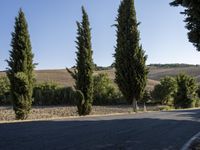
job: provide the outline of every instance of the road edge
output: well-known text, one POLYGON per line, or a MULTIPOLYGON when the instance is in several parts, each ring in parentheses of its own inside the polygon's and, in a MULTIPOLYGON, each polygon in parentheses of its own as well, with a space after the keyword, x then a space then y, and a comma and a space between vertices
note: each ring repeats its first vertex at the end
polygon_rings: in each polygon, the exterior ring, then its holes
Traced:
POLYGON ((83 118, 87 119, 88 118, 99 117, 103 117, 116 116, 121 115, 134 114, 132 115, 144 113, 150 113, 154 111, 148 111, 146 112, 141 112, 133 113, 135 112, 119 113, 115 113, 105 114, 101 114, 81 116, 75 116, 59 117, 45 118, 39 119, 35 119, 19 120, 4 121, 0 121, 0 124, 5 124, 20 123, 30 122, 45 121, 61 120, 65 119, 63 120, 68 119, 79 119, 83 118))
POLYGON ((199 132, 196 134, 191 138, 190 139, 189 141, 185 143, 181 149, 182 150, 191 150, 191 146, 194 142, 195 141, 199 138, 200 138, 200 132, 199 132))

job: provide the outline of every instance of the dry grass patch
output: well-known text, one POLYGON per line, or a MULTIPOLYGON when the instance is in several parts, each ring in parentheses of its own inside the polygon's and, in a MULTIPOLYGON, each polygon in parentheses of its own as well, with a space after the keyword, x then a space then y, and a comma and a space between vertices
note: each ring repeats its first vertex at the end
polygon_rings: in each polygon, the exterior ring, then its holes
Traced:
MULTIPOLYGON (((76 106, 39 106, 37 107, 33 107, 28 118, 28 120, 34 120, 45 119, 58 118, 65 117, 78 116, 77 110, 76 106)), ((133 110, 131 106, 127 105, 122 105, 118 106, 93 106, 93 109, 91 115, 106 115, 118 113, 129 113, 133 110)), ((13 110, 12 107, 0 107, 0 121, 14 121, 15 119, 15 115, 13 110)), ((148 106, 147 109, 149 111, 158 111, 160 107, 156 106, 148 106)), ((140 110, 141 111, 143 111, 143 107, 141 105, 140 110)))

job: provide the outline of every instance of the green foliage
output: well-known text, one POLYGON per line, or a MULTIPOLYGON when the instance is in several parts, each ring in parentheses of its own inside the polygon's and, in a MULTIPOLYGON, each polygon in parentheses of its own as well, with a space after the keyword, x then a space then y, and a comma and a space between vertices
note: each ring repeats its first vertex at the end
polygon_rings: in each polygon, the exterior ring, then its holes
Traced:
POLYGON ((189 30, 188 35, 189 41, 195 46, 198 51, 200 51, 200 1, 198 0, 172 0, 174 1, 169 4, 172 6, 182 6, 186 9, 180 13, 186 16, 186 19, 184 20, 186 23, 186 28, 189 30))
POLYGON ((140 102, 144 103, 148 103, 152 101, 152 97, 150 92, 146 90, 145 89, 143 96, 143 97, 140 102))
POLYGON ((162 111, 166 111, 174 109, 173 107, 164 105, 165 106, 159 106, 159 110, 162 111))
POLYGON ((185 74, 181 74, 176 77, 177 82, 177 92, 174 98, 174 104, 175 108, 186 108, 195 107, 196 103, 198 103, 199 100, 198 100, 196 92, 197 90, 197 86, 196 82, 194 78, 185 74))
MULTIPOLYGON (((139 36, 138 25, 139 25, 136 18, 136 14, 134 6, 134 0, 123 0, 120 5, 119 9, 118 10, 118 15, 116 20, 117 22, 116 26, 117 28, 117 45, 115 51, 115 58, 116 78, 116 82, 120 90, 125 98, 129 104, 134 103, 135 103, 136 100, 140 100, 142 98, 146 84, 148 71, 146 65, 145 65, 147 57, 144 52, 142 48, 143 47, 139 45, 139 36)), ((134 106, 134 110, 136 111, 136 106, 134 106)))
POLYGON ((200 98, 200 86, 199 84, 196 92, 198 97, 200 98))
POLYGON ((97 105, 117 104, 122 96, 121 95, 119 91, 118 91, 114 85, 113 81, 110 79, 109 78, 107 74, 99 74, 95 76, 94 77, 94 104, 97 105))
POLYGON ((200 65, 186 64, 182 64, 184 63, 178 64, 180 63, 175 63, 173 64, 151 64, 147 66, 150 67, 157 67, 162 68, 160 67, 165 68, 178 68, 191 67, 196 67, 200 65))
MULTIPOLYGON (((156 101, 161 103, 162 104, 169 104, 170 100, 172 101, 174 95, 177 90, 177 86, 176 81, 173 77, 166 77, 162 79, 161 78, 160 84, 156 85, 152 93, 152 96, 156 101)), ((171 103, 172 105, 172 102, 171 103)))
POLYGON ((78 110, 79 109, 82 109, 77 111, 83 113, 78 115, 87 115, 91 112, 93 100, 93 73, 94 65, 92 57, 92 53, 91 40, 90 26, 88 16, 83 6, 82 9, 82 14, 83 14, 82 18, 82 22, 77 22, 77 28, 78 26, 77 33, 77 40, 76 42, 78 51, 76 52, 77 56, 76 63, 77 63, 75 73, 71 72, 73 71, 68 70, 69 72, 76 81, 76 89, 82 92, 84 96, 84 103, 85 104, 81 105, 82 108, 79 107, 81 106, 78 106, 78 110))
POLYGON ((74 92, 72 88, 70 87, 61 87, 56 84, 56 83, 51 82, 47 82, 45 83, 37 84, 34 88, 33 96, 34 98, 34 104, 37 105, 64 105, 66 104, 71 105, 75 104, 74 100, 74 92))
POLYGON ((89 107, 88 109, 86 104, 85 106, 85 101, 84 94, 79 90, 78 89, 75 93, 75 100, 78 110, 78 114, 80 115, 84 115, 86 113, 87 115, 88 112, 86 111, 91 111, 89 107))
POLYGON ((3 104, 10 104, 11 103, 10 98, 10 83, 8 78, 6 77, 1 77, 0 80, 0 102, 1 106, 3 104))
POLYGON ((12 49, 10 52, 10 57, 8 61, 7 60, 8 64, 9 67, 7 73, 11 86, 11 92, 13 104, 13 107, 16 115, 16 119, 25 119, 27 118, 31 108, 32 102, 32 97, 34 78, 33 69, 34 71, 33 57, 30 38, 28 31, 28 26, 26 21, 25 16, 21 9, 20 10, 18 15, 19 16, 15 18, 15 30, 12 34, 12 39, 11 43, 12 49))
POLYGON ((161 90, 162 92, 162 88, 161 84, 157 84, 157 86, 156 84, 152 92, 151 91, 151 95, 153 99, 153 101, 157 102, 161 104, 162 104, 162 98, 163 98, 162 94, 161 90))

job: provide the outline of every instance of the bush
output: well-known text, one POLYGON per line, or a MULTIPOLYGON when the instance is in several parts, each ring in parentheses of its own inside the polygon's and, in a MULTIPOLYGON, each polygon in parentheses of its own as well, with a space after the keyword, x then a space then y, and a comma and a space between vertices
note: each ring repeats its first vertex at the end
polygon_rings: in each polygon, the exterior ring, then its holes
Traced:
POLYGON ((177 86, 176 81, 173 77, 163 77, 165 78, 161 79, 160 84, 156 85, 153 91, 152 92, 152 96, 157 102, 161 104, 165 104, 165 105, 167 104, 172 105, 173 103, 173 97, 177 90, 177 86))
POLYGON ((95 76, 94 77, 94 99, 93 103, 96 105, 103 105, 107 104, 107 105, 111 104, 115 104, 119 103, 119 99, 120 100, 122 96, 118 89, 117 88, 114 84, 112 80, 110 79, 109 78, 107 74, 99 74, 95 76))
POLYGON ((39 84, 35 86, 33 94, 34 100, 34 104, 37 105, 60 105, 67 104, 71 105, 74 104, 74 92, 72 88, 70 87, 60 87, 55 83, 49 82, 48 84, 47 82, 45 83, 39 84))
POLYGON ((146 90, 145 90, 142 98, 140 102, 143 103, 150 103, 152 101, 152 97, 150 92, 146 90))
POLYGON ((196 91, 197 91, 197 85, 195 79, 193 77, 183 74, 179 74, 176 79, 177 81, 177 85, 178 87, 177 92, 174 98, 174 104, 175 108, 187 108, 194 107, 198 105, 199 105, 199 99, 198 99, 196 91))
POLYGON ((10 83, 8 78, 6 77, 1 77, 0 80, 0 105, 11 104, 10 87, 10 83))
POLYGON ((160 106, 158 107, 160 111, 166 111, 174 109, 173 107, 169 106, 160 106))

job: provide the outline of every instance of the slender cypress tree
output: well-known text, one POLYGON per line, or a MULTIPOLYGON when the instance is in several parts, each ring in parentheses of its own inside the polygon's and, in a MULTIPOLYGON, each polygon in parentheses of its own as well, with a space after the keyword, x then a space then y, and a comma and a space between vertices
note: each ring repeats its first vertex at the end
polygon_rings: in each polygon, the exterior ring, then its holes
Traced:
POLYGON ((139 32, 137 28, 139 24, 138 23, 136 18, 136 14, 133 0, 123 0, 120 5, 119 10, 118 8, 117 25, 116 23, 117 31, 117 45, 115 51, 115 63, 116 73, 115 71, 116 77, 116 83, 117 83, 120 90, 129 104, 133 104, 133 108, 136 113, 137 110, 137 100, 139 100, 142 98, 146 84, 148 71, 146 65, 145 65, 147 57, 146 56, 142 48, 139 43, 139 32))
POLYGON ((93 69, 94 65, 93 64, 92 53, 91 39, 91 35, 90 30, 91 32, 88 16, 83 6, 82 9, 82 14, 83 14, 82 18, 82 22, 77 22, 77 28, 78 26, 77 33, 77 40, 76 42, 78 51, 76 52, 77 56, 76 63, 77 63, 76 68, 77 70, 73 73, 68 70, 76 80, 76 89, 79 90, 79 93, 82 92, 83 96, 80 96, 84 98, 82 98, 82 102, 78 102, 77 104, 78 110, 79 115, 88 115, 91 111, 93 99, 93 76, 92 78, 93 73, 93 69))
POLYGON ((200 51, 200 0, 174 0, 169 4, 172 6, 181 6, 185 8, 185 10, 180 14, 184 14, 186 17, 184 21, 186 22, 186 27, 189 31, 188 34, 188 38, 191 43, 196 47, 197 51, 200 51))
POLYGON ((11 85, 11 91, 13 103, 13 108, 15 112, 16 116, 16 119, 25 119, 27 118, 31 108, 32 102, 32 96, 34 79, 34 75, 33 73, 35 65, 33 63, 33 56, 34 58, 32 51, 30 37, 28 31, 28 26, 23 12, 20 8, 18 15, 15 19, 15 22, 14 31, 12 34, 12 38, 11 45, 12 49, 10 52, 10 57, 8 61, 7 60, 8 64, 9 67, 7 71, 7 74, 9 78, 11 85))

